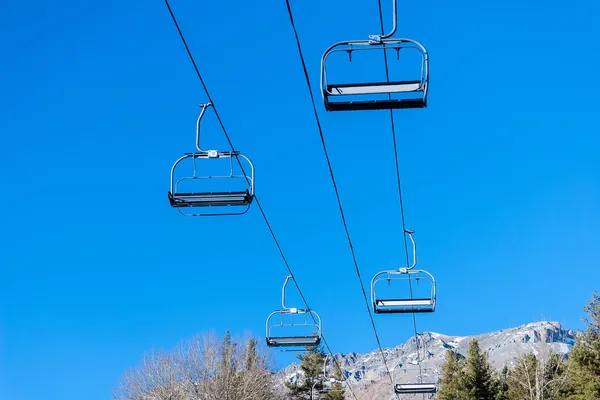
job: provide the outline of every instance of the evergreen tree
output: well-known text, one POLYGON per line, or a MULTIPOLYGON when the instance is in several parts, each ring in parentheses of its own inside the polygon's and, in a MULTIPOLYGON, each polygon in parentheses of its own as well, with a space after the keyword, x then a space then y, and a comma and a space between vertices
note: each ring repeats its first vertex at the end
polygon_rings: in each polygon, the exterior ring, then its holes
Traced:
POLYGON ((461 394, 461 374, 462 374, 460 362, 460 355, 451 349, 447 349, 445 356, 445 362, 442 368, 442 375, 438 397, 441 400, 458 400, 462 399, 461 394))
MULTIPOLYGON (((230 331, 227 330, 222 340, 220 350, 221 354, 219 362, 217 380, 222 387, 226 388, 230 388, 234 386, 235 374, 236 371, 235 358, 237 344, 232 339, 230 331)), ((229 399, 229 391, 225 391, 226 396, 224 400, 229 399)))
POLYGON ((500 372, 495 373, 495 378, 494 378, 496 386, 496 395, 495 400, 509 400, 508 391, 509 393, 508 377, 509 371, 507 366, 504 366, 500 372))
POLYGON ((467 354, 468 354, 464 367, 464 371, 461 375, 461 385, 465 396, 460 398, 467 400, 494 400, 496 396, 496 385, 493 378, 491 366, 489 365, 486 354, 481 351, 478 340, 474 339, 470 343, 467 354))
POLYGON ((342 372, 337 362, 333 362, 334 370, 333 377, 336 381, 329 386, 328 385, 326 394, 321 399, 328 400, 345 400, 345 389, 342 372))
POLYGON ((250 338, 245 344, 244 361, 244 365, 245 369, 249 369, 253 367, 258 364, 259 358, 257 351, 257 343, 254 338, 250 338))
POLYGON ((305 399, 307 400, 311 398, 311 392, 314 386, 315 391, 321 390, 323 388, 322 381, 322 372, 325 354, 319 346, 314 348, 309 348, 307 352, 298 355, 295 357, 301 361, 300 368, 304 374, 304 378, 298 383, 292 383, 286 382, 285 385, 289 390, 291 399, 305 399))
POLYGON ((584 307, 587 317, 583 318, 587 326, 587 330, 577 335, 575 344, 570 353, 570 357, 569 379, 572 391, 569 398, 572 400, 596 400, 600 399, 600 296, 594 291, 592 298, 584 307))

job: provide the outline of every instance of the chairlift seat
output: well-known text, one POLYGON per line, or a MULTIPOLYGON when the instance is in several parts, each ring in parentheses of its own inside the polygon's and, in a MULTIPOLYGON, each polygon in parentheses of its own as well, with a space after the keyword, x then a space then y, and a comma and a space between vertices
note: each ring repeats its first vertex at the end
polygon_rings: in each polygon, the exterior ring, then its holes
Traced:
POLYGON ((403 384, 395 384, 394 387, 395 393, 400 394, 420 394, 437 393, 437 385, 434 383, 405 383, 403 384))
POLYGON ((199 207, 222 206, 240 206, 249 205, 252 201, 252 197, 247 189, 246 191, 230 192, 203 192, 181 193, 174 193, 168 192, 169 200, 172 207, 199 207))
POLYGON ((418 98, 398 99, 383 99, 363 101, 331 101, 331 96, 346 95, 367 95, 397 93, 418 92, 423 91, 423 84, 421 80, 409 80, 407 81, 384 82, 364 83, 338 84, 327 84, 327 90, 325 107, 330 111, 352 111, 365 110, 388 109, 399 109, 422 108, 426 107, 426 100, 422 97, 418 98))
POLYGON ((425 312, 433 312, 435 304, 432 298, 410 298, 408 299, 376 299, 374 306, 375 313, 389 314, 394 313, 402 313, 425 312))
POLYGON ((318 346, 321 341, 321 336, 298 336, 290 337, 292 336, 285 337, 281 336, 277 337, 266 337, 267 345, 273 347, 296 346, 300 347, 305 346, 318 346))
POLYGON ((367 83, 332 84, 327 85, 328 91, 334 95, 349 95, 372 94, 400 93, 405 92, 413 92, 422 90, 422 80, 406 80, 404 81, 381 82, 367 83))

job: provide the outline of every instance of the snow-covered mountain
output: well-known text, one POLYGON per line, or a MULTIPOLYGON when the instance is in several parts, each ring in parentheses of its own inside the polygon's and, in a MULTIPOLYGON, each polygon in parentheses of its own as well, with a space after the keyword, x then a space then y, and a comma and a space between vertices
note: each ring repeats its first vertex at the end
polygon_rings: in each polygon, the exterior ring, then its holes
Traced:
MULTIPOLYGON (((435 377, 440 373, 446 349, 451 348, 465 357, 470 341, 474 338, 478 340, 483 351, 487 352, 489 361, 495 368, 500 369, 505 365, 512 366, 516 357, 526 353, 544 354, 551 350, 564 354, 568 353, 574 342, 574 332, 563 328, 559 323, 546 321, 527 324, 522 326, 473 336, 452 336, 431 332, 422 333, 421 339, 427 352, 426 360, 420 364, 422 373, 435 377)), ((395 398, 389 376, 378 349, 366 354, 336 354, 336 358, 359 400, 391 400, 395 398)), ((388 367, 404 381, 417 373, 411 363, 424 356, 417 353, 416 338, 412 337, 408 341, 393 348, 383 348, 388 367)), ((294 363, 278 373, 282 383, 286 381, 293 382, 303 376, 298 364, 294 363)))

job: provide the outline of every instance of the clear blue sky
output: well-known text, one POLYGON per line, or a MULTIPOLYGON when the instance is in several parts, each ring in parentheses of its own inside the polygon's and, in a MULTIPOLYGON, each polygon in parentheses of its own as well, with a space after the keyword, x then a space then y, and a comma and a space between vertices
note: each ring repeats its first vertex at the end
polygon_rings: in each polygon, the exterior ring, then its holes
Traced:
MULTIPOLYGON (((4 0, 0 7, 0 114, 1 147, 0 268, 0 399, 95 400, 107 399, 123 372, 152 348, 170 348, 180 340, 206 330, 263 333, 265 317, 279 305, 279 289, 286 271, 256 208, 243 217, 187 219, 169 207, 167 196, 170 166, 183 152, 192 151, 197 104, 207 101, 162 1, 99 2, 4 0)), ((593 50, 597 47, 599 3, 593 1, 401 2, 398 36, 419 39, 432 54, 429 108, 396 113, 407 225, 416 230, 420 264, 438 278, 438 312, 418 318, 419 330, 456 334, 475 334, 541 319, 554 319, 580 329, 581 307, 600 281, 598 231, 600 224, 600 180, 598 102, 600 59, 593 50)), ((370 351, 376 346, 346 242, 283 0, 263 2, 198 2, 173 0, 172 5, 235 145, 254 160, 257 170, 257 192, 311 306, 322 315, 325 335, 335 352, 370 351)), ((389 122, 386 112, 326 113, 319 102, 319 110, 364 279, 403 261, 389 122)), ((317 84, 321 52, 335 41, 364 38, 378 30, 377 0, 292 1, 312 81, 317 84)), ((397 345, 411 336, 410 316, 376 316, 383 345, 397 345)), ((282 366, 291 360, 287 355, 277 358, 282 366)))

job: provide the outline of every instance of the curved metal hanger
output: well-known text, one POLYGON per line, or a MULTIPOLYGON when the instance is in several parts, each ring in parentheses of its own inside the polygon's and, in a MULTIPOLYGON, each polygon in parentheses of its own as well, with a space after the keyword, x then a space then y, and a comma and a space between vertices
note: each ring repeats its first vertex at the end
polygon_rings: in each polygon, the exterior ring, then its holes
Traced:
POLYGON ((388 38, 395 34, 397 27, 397 0, 392 0, 392 13, 393 17, 392 18, 393 24, 392 29, 389 33, 385 34, 381 34, 369 35, 369 44, 381 44, 383 40, 388 38))
POLYGON ((289 275, 285 277, 285 279, 284 283, 282 287, 282 307, 284 310, 288 310, 292 311, 293 310, 297 310, 297 308, 294 308, 286 307, 285 302, 285 291, 290 278, 293 276, 289 275))
POLYGON ((417 257, 416 242, 413 236, 413 235, 415 231, 413 230, 405 229, 403 233, 408 234, 408 235, 412 243, 413 253, 413 262, 411 266, 407 266, 406 268, 400 268, 400 271, 408 271, 414 269, 417 263, 417 257))
POLYGON ((208 103, 204 104, 200 104, 200 107, 202 107, 202 109, 197 120, 196 135, 196 147, 199 152, 206 153, 210 152, 210 150, 203 150, 200 145, 200 124, 203 117, 207 109, 207 108, 212 106, 212 103, 208 103))

